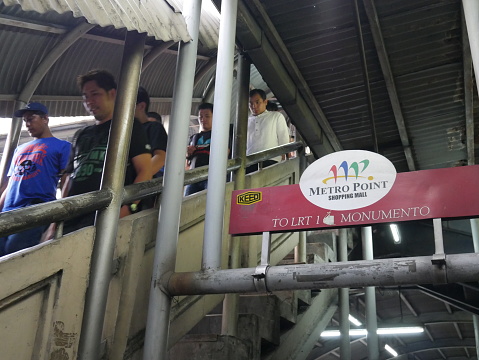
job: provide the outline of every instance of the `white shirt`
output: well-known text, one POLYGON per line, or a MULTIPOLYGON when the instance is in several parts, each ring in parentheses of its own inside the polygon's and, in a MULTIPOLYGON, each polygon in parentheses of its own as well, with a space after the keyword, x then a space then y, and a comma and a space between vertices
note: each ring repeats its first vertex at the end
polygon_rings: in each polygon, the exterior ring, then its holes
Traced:
MULTIPOLYGON (((285 119, 283 115, 276 111, 269 112, 267 110, 256 116, 249 116, 248 121, 247 150, 246 153, 248 155, 285 144, 289 143, 289 130, 285 119)), ((276 157, 271 160, 281 161, 281 157, 276 157)))

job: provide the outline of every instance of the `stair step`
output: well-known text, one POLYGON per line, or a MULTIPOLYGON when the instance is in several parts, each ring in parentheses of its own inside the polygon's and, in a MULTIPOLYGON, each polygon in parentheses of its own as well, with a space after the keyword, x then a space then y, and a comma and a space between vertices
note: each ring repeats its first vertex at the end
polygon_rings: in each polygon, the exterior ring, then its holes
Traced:
POLYGON ((248 341, 235 337, 225 335, 203 334, 196 334, 194 335, 187 335, 170 349, 168 356, 169 360, 208 360, 212 359, 219 360, 252 360, 252 351, 250 343, 248 341))
POLYGON ((275 296, 264 294, 256 294, 254 295, 241 295, 239 298, 239 313, 246 314, 254 314, 258 316, 259 320, 259 326, 261 338, 273 344, 279 344, 280 338, 280 306, 279 299, 275 296))

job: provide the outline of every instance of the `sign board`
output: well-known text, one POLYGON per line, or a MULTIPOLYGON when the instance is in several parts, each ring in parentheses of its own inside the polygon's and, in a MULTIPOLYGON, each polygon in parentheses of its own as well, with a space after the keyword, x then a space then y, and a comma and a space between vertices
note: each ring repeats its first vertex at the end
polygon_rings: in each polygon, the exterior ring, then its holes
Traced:
POLYGON ((369 156, 370 152, 360 151, 354 155, 352 159, 346 158, 345 151, 336 153, 328 165, 324 160, 319 163, 323 170, 318 171, 311 168, 316 162, 307 169, 299 182, 301 184, 233 191, 230 224, 230 233, 236 235, 253 233, 332 228, 437 218, 474 217, 479 216, 479 166, 470 166, 410 172, 397 174, 378 158, 369 156), (369 167, 364 167, 363 160, 369 160, 369 167), (372 167, 376 161, 382 165, 372 167))

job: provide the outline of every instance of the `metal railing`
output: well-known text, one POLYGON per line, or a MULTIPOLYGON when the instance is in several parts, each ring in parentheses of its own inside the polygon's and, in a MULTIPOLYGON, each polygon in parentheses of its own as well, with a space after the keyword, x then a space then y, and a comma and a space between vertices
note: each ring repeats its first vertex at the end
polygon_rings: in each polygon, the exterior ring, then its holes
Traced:
MULTIPOLYGON (((0 214, 0 236, 4 236, 44 224, 63 221, 98 210, 106 208, 111 202, 113 195, 110 190, 99 190, 96 191, 70 197, 6 212, 0 214)), ((125 187, 123 193, 123 204, 157 195, 162 192, 162 178, 156 178, 149 181, 130 185, 125 187)), ((303 148, 302 142, 295 142, 253 154, 247 157, 247 166, 253 165, 265 160, 291 152, 303 148)), ((208 166, 205 166, 186 171, 184 185, 191 184, 208 178, 208 166)), ((227 172, 234 171, 241 167, 239 157, 228 161, 227 172)))

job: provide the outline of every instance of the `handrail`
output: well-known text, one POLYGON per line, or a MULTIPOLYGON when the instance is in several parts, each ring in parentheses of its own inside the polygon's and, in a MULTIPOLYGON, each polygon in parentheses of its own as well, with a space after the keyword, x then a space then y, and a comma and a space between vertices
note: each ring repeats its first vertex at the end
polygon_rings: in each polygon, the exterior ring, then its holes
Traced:
POLYGON ((5 212, 0 214, 0 237, 38 226, 42 224, 50 223, 62 220, 66 220, 104 208, 108 206, 113 198, 113 194, 107 190, 97 191, 91 192, 62 199, 5 212))
MULTIPOLYGON (((86 214, 107 207, 111 202, 113 195, 109 190, 99 190, 91 192, 45 203, 35 205, 2 213, 0 213, 0 236, 4 236, 44 224, 68 220, 80 215, 86 214)), ((156 178, 149 181, 125 186, 123 194, 123 204, 128 203, 134 200, 142 199, 162 193, 162 178, 156 178)), ((277 156, 297 150, 304 146, 302 142, 294 142, 253 154, 247 157, 247 166, 249 166, 271 158, 277 156)), ((185 185, 208 179, 208 166, 203 166, 196 169, 189 170, 185 174, 185 185)), ((237 158, 228 160, 227 171, 234 171, 240 167, 240 159, 237 158)))

